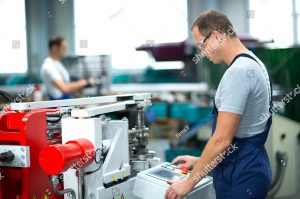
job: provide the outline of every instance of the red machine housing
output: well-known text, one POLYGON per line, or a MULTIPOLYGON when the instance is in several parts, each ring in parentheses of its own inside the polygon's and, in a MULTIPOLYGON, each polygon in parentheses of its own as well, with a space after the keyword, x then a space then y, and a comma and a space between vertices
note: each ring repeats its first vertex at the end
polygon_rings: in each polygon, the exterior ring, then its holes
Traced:
POLYGON ((40 152, 39 161, 41 168, 49 175, 56 175, 65 171, 70 168, 79 169, 91 163, 94 159, 95 153, 94 146, 89 140, 85 139, 78 139, 76 140, 67 142, 64 145, 58 144, 46 147, 40 152))
POLYGON ((54 143, 61 142, 61 137, 57 136, 47 141, 47 121, 46 112, 54 112, 58 109, 39 109, 28 112, 22 112, 10 111, 0 114, 0 145, 30 146, 30 167, 26 168, 8 167, 0 167, 1 176, 0 185, 0 199, 63 199, 63 196, 57 196, 54 192, 50 183, 49 178, 42 170, 39 164, 39 154, 42 149, 54 143))

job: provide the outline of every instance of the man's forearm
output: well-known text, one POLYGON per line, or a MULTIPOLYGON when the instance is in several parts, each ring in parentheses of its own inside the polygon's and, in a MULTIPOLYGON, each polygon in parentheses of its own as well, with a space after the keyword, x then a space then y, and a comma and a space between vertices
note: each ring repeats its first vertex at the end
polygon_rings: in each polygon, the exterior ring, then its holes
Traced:
POLYGON ((207 175, 207 173, 214 169, 217 165, 221 162, 225 155, 226 149, 230 146, 231 142, 230 142, 218 137, 214 134, 208 142, 203 151, 201 158, 199 158, 189 177, 189 180, 194 182, 195 185, 198 182, 207 175))
POLYGON ((53 80, 52 83, 60 90, 64 93, 66 93, 66 94, 74 92, 82 88, 83 88, 88 85, 88 81, 84 79, 80 80, 75 82, 69 83, 66 84, 63 80, 59 79, 55 80, 53 80))
POLYGON ((73 82, 66 85, 67 93, 71 93, 76 91, 80 89, 85 87, 88 83, 87 80, 78 80, 80 81, 73 82))

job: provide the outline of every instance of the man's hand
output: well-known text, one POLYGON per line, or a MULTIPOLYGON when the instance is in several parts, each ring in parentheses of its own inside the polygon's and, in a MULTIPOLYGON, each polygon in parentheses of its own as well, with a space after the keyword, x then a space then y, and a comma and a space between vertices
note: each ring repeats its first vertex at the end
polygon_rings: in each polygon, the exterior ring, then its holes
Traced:
POLYGON ((179 156, 175 158, 172 162, 172 164, 176 164, 178 163, 180 164, 176 166, 180 169, 181 168, 183 164, 188 164, 191 169, 192 166, 193 168, 199 158, 197 157, 185 155, 186 156, 179 156))
POLYGON ((88 84, 87 87, 92 87, 97 85, 101 85, 102 83, 101 79, 99 78, 89 77, 87 80, 88 84))
POLYGON ((172 182, 169 182, 171 185, 168 189, 165 194, 165 199, 182 199, 182 197, 186 195, 192 191, 194 186, 195 186, 196 182, 193 179, 187 178, 186 179, 172 182))
POLYGON ((52 82, 58 89, 64 93, 69 94, 67 93, 72 93, 78 91, 80 89, 84 88, 88 83, 88 81, 84 79, 74 82, 69 83, 65 83, 63 79, 56 79, 52 80, 52 82))

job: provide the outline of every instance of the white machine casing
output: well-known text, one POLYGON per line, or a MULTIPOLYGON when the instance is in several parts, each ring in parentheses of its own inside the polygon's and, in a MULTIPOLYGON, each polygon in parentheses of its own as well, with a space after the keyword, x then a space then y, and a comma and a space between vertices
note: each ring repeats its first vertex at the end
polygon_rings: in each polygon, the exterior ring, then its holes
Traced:
POLYGON ((299 171, 298 164, 299 160, 298 145, 298 141, 297 137, 299 134, 300 124, 285 117, 275 114, 273 115, 273 121, 266 144, 266 147, 268 154, 272 170, 273 181, 277 173, 280 169, 279 167, 285 170, 281 177, 277 190, 273 197, 276 198, 281 198, 295 195, 299 189, 299 185, 298 181, 299 171), (281 152, 287 154, 287 160, 279 160, 275 157, 277 152, 281 152))
MULTIPOLYGON (((95 172, 90 175, 86 175, 84 179, 85 189, 85 195, 92 196, 96 198, 103 198, 104 194, 108 196, 104 198, 109 198, 116 197, 130 187, 132 185, 119 185, 112 191, 105 189, 104 185, 112 182, 118 180, 128 177, 131 173, 129 162, 128 139, 128 122, 126 119, 122 120, 112 120, 97 118, 76 119, 74 118, 66 118, 62 120, 63 144, 71 140, 81 138, 85 138, 91 141, 94 145, 96 150, 101 149, 108 152, 102 165, 98 164, 94 162, 85 168, 84 172, 96 171, 95 172), (101 165, 101 168, 97 171, 97 170, 101 165)), ((65 188, 72 188, 77 193, 78 181, 75 169, 70 169, 64 173, 64 184, 65 188)), ((128 182, 124 184, 132 184, 128 182)))
MULTIPOLYGON (((162 163, 162 164, 141 172, 137 174, 136 180, 134 185, 133 194, 139 198, 148 199, 164 199, 164 194, 165 196, 166 190, 171 186, 166 182, 168 182, 167 177, 162 175, 161 177, 155 176, 151 174, 159 170, 160 171, 169 170, 165 167, 169 167, 170 163, 162 163)), ((207 176, 197 183, 192 192, 183 198, 186 199, 199 199, 200 197, 206 199, 215 199, 215 193, 211 176, 207 176)), ((178 177, 184 179, 189 175, 182 174, 181 171, 182 170, 174 169, 169 173, 172 173, 178 177)))

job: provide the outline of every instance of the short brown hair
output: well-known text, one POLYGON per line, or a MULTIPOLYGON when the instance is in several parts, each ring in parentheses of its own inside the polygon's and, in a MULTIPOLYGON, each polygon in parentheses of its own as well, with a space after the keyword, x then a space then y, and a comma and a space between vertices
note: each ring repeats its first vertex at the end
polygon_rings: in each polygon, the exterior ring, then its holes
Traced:
POLYGON ((211 32, 215 30, 225 34, 229 33, 228 37, 237 37, 236 33, 233 29, 233 27, 227 16, 220 12, 213 10, 209 10, 202 14, 196 19, 192 25, 192 30, 194 27, 198 27, 198 29, 203 35, 207 35, 211 32), (229 32, 231 29, 231 35, 229 32))
POLYGON ((48 44, 49 50, 51 50, 53 46, 61 47, 60 46, 61 44, 64 40, 64 38, 60 36, 56 35, 57 36, 52 36, 54 37, 50 38, 48 44))

